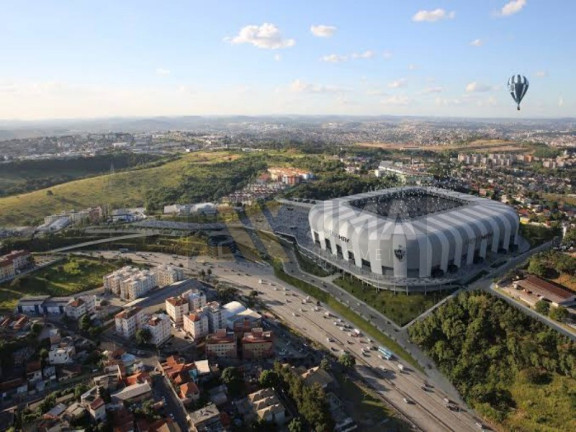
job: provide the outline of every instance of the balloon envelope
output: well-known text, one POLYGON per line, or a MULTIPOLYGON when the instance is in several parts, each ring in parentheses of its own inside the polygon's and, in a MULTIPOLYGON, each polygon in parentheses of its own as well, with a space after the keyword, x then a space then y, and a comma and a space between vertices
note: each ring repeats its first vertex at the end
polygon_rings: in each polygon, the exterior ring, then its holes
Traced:
POLYGON ((508 81, 508 89, 512 97, 517 104, 517 109, 520 110, 520 103, 525 95, 529 87, 529 82, 526 77, 518 74, 510 77, 508 81))

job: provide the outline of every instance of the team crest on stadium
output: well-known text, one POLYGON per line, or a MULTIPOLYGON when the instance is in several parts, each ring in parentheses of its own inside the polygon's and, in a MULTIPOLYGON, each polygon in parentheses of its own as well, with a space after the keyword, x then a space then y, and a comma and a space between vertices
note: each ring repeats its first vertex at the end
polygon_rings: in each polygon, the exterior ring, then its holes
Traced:
POLYGON ((404 259, 406 251, 401 247, 403 246, 399 246, 398 248, 394 250, 394 253, 397 259, 401 261, 404 259))

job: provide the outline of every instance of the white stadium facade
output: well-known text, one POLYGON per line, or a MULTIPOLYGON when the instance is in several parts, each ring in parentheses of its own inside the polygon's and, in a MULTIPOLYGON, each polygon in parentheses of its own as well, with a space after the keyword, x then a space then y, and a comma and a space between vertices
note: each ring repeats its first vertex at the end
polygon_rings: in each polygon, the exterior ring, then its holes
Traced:
POLYGON ((375 191, 321 202, 311 208, 308 218, 316 256, 354 274, 368 276, 361 279, 375 280, 384 285, 398 284, 409 286, 429 285, 453 282, 469 272, 477 269, 488 257, 492 258, 516 250, 519 240, 519 218, 513 208, 496 201, 433 187, 405 187, 375 191))

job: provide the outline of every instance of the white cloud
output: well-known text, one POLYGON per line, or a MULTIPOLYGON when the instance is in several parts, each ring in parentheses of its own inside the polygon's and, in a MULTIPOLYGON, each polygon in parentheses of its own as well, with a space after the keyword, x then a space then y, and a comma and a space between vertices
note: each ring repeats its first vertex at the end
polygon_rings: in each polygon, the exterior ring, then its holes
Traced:
POLYGON ((282 60, 282 56, 279 54, 275 54, 274 59, 276 61, 280 61, 282 60))
POLYGON ((351 56, 352 58, 357 59, 370 59, 374 57, 375 56, 375 52, 370 50, 366 50, 366 51, 359 53, 352 53, 351 56))
POLYGON ((470 42, 471 47, 472 46, 476 47, 480 47, 485 43, 480 39, 476 39, 470 42))
POLYGON ((326 55, 320 58, 321 61, 326 62, 333 63, 337 63, 344 62, 348 60, 348 57, 344 55, 330 54, 331 55, 326 55))
POLYGON ((434 22, 442 20, 452 19, 456 16, 454 11, 448 12, 443 9, 439 8, 434 10, 420 10, 412 17, 412 21, 417 22, 434 22))
POLYGON ((503 16, 509 16, 517 13, 521 11, 527 3, 526 0, 512 0, 505 4, 500 11, 500 15, 503 16))
POLYGON ((327 86, 315 84, 308 83, 299 79, 295 79, 290 85, 290 91, 294 93, 324 94, 331 93, 337 93, 345 91, 344 89, 332 86, 327 86))
POLYGON ((265 23, 260 26, 256 25, 249 25, 242 28, 237 35, 232 38, 225 38, 224 40, 233 44, 242 44, 247 43, 262 49, 278 49, 291 47, 295 45, 295 40, 284 38, 278 28, 273 24, 269 23, 265 23))
POLYGON ((417 70, 418 68, 418 66, 414 64, 409 64, 408 66, 408 70, 417 70))
POLYGON ((423 94, 442 93, 444 90, 445 89, 441 86, 433 86, 435 87, 430 87, 423 90, 422 92, 423 94))
POLYGON ((403 87, 407 84, 407 80, 404 78, 400 78, 400 79, 390 82, 388 85, 389 88, 399 88, 403 87))
POLYGON ((381 103, 385 105, 396 105, 405 106, 410 104, 414 101, 412 99, 404 95, 393 95, 381 100, 381 103))
POLYGON ((493 88, 493 87, 483 84, 482 84, 475 81, 467 84, 465 89, 467 93, 480 92, 486 92, 494 89, 493 88))
POLYGON ((156 74, 159 75, 163 76, 170 75, 171 71, 167 69, 163 68, 157 68, 156 70, 156 74))
POLYGON ((334 26, 324 25, 312 25, 310 28, 311 33, 315 36, 320 37, 324 37, 324 38, 333 36, 337 29, 338 28, 334 26))
POLYGON ((563 107, 564 105, 564 99, 561 95, 558 100, 558 107, 563 107))
POLYGON ((464 104, 464 103, 465 102, 460 99, 456 98, 444 98, 438 97, 434 100, 437 105, 448 106, 458 106, 464 104))
POLYGON ((548 75, 547 71, 537 71, 535 74, 536 77, 540 78, 547 77, 548 75))
POLYGON ((390 96, 390 94, 383 90, 378 88, 374 88, 366 91, 365 94, 369 96, 379 96, 381 97, 386 96, 390 96))
POLYGON ((392 52, 388 51, 384 51, 382 54, 383 58, 387 60, 391 59, 393 55, 392 52))

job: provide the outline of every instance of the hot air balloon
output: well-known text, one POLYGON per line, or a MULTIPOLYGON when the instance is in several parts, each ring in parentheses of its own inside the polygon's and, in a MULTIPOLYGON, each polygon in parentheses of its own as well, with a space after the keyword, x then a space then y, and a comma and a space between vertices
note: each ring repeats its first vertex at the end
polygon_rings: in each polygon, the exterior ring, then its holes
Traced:
POLYGON ((508 81, 508 89, 512 97, 517 104, 517 109, 520 110, 520 103, 525 95, 529 87, 529 82, 526 77, 518 74, 510 77, 508 81))

